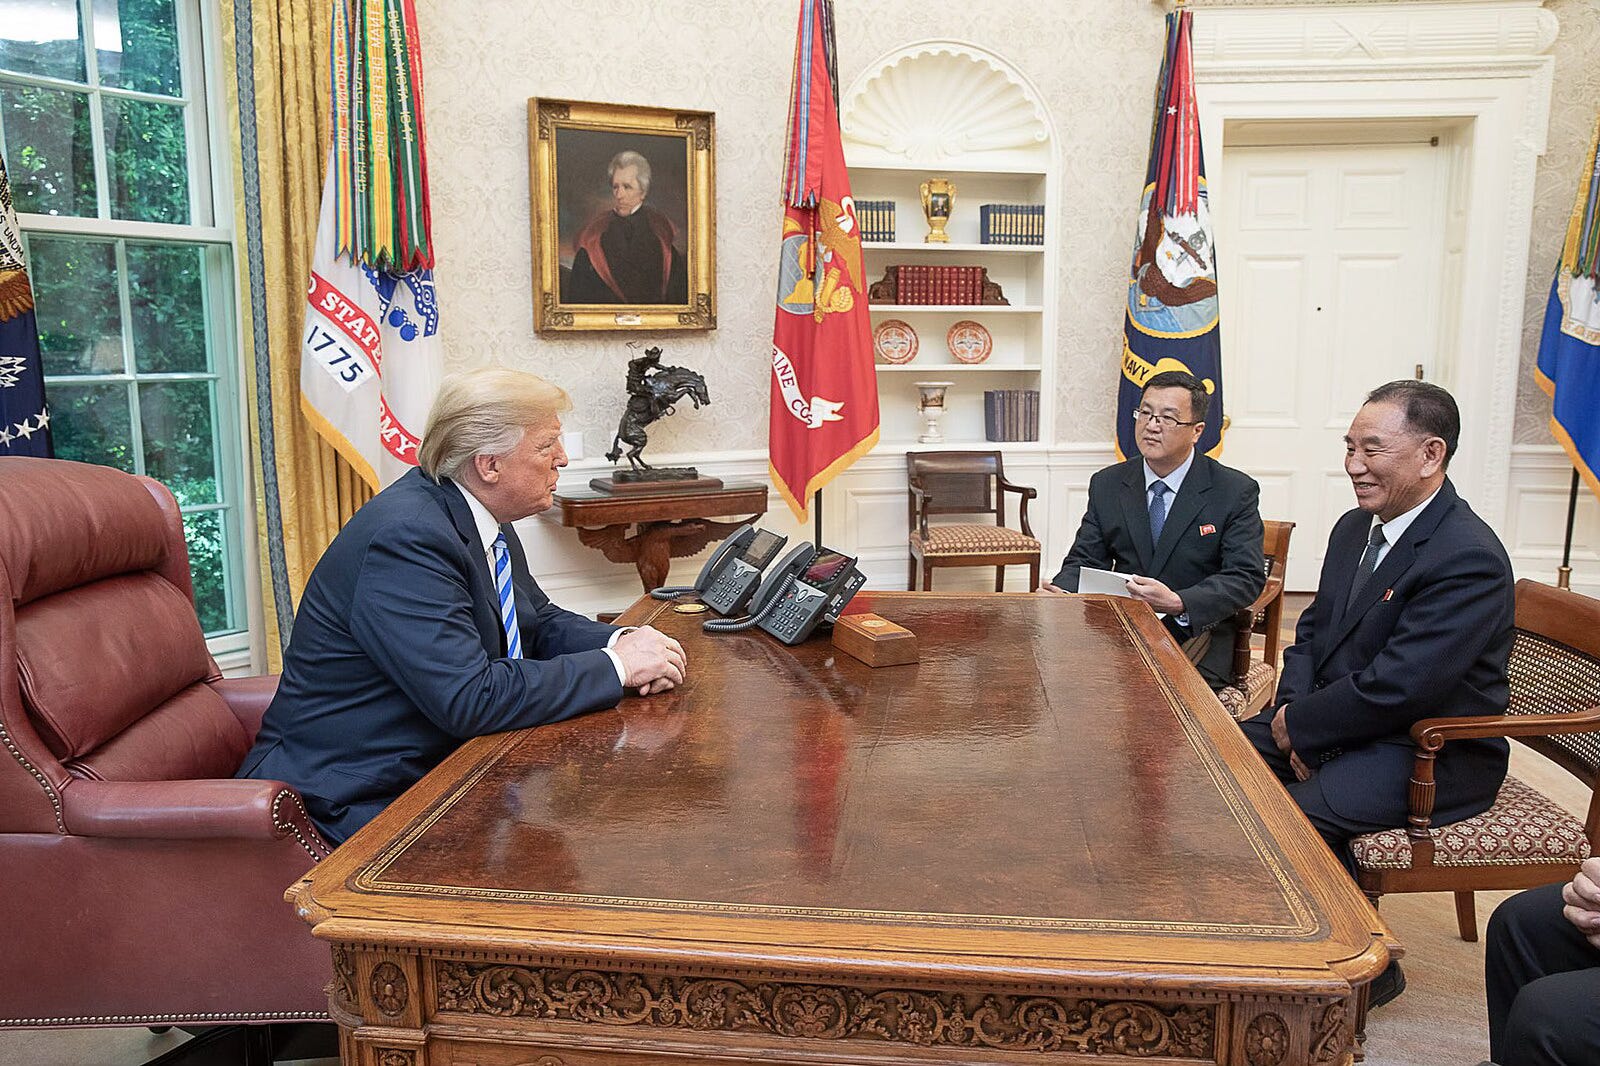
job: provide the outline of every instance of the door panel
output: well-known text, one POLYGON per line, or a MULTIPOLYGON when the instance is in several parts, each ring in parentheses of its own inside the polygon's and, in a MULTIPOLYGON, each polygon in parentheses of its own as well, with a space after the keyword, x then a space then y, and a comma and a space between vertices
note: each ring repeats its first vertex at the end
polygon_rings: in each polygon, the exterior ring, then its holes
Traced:
POLYGON ((1435 366, 1445 205, 1439 149, 1426 142, 1225 146, 1217 212, 1223 357, 1231 420, 1223 459, 1262 481, 1262 516, 1297 522, 1287 578, 1291 590, 1315 589, 1330 527, 1354 502, 1343 468, 1343 435, 1366 393, 1379 384, 1435 366))

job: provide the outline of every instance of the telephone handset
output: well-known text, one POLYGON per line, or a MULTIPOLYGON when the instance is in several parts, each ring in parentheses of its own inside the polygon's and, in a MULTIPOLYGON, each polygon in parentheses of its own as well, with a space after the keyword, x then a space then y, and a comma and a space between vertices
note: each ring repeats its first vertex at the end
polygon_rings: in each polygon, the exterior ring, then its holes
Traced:
POLYGON ((698 592, 707 605, 722 614, 733 614, 743 609, 763 570, 787 541, 787 537, 745 524, 720 544, 702 568, 693 586, 664 587, 652 590, 651 595, 658 599, 669 599, 684 593, 698 592))
POLYGON ((758 622, 760 628, 787 644, 794 645, 803 642, 822 621, 835 621, 843 607, 865 583, 865 576, 856 569, 854 558, 824 547, 813 558, 803 574, 786 585, 776 602, 758 622))
POLYGON ((749 614, 743 617, 707 620, 702 628, 709 632, 736 632, 752 628, 768 610, 772 609, 787 585, 803 573, 815 555, 815 550, 809 542, 802 542, 787 553, 763 578, 749 601, 749 614))
POLYGON ((758 626, 785 643, 793 645, 804 641, 821 621, 834 621, 845 604, 864 585, 865 577, 855 567, 855 559, 825 547, 819 552, 808 543, 803 543, 791 551, 766 577, 751 602, 751 614, 743 619, 709 620, 702 626, 708 632, 735 632, 758 626))

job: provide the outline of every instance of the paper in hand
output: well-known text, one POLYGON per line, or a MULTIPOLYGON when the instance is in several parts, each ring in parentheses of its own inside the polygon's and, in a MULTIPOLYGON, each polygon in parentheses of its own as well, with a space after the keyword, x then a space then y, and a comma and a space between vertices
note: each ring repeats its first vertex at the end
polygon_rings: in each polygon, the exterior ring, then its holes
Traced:
MULTIPOLYGON (((1079 586, 1078 590, 1080 594, 1101 594, 1132 598, 1127 589, 1127 581, 1136 575, 1111 571, 1089 567, 1081 567, 1079 573, 1079 586)), ((1158 618, 1164 618, 1165 614, 1161 612, 1156 612, 1158 618)))

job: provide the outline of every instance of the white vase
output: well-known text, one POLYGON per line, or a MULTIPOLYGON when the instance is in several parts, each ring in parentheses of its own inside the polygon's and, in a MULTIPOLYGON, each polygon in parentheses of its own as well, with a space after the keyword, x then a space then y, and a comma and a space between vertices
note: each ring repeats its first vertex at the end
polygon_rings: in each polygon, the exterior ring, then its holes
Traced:
POLYGON ((915 382, 920 394, 918 408, 924 419, 924 429, 918 440, 922 443, 944 443, 944 438, 940 424, 945 411, 946 391, 953 383, 948 381, 940 382, 915 382))

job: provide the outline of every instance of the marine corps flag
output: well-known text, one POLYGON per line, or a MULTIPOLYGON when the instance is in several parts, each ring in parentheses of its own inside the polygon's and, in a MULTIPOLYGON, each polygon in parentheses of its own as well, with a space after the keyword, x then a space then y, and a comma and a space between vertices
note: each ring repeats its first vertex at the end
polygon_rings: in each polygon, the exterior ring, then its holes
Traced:
POLYGON ((1551 429, 1593 492, 1600 496, 1600 393, 1600 120, 1596 128, 1550 293, 1536 367, 1537 382, 1552 399, 1551 429))
POLYGON ((1194 94, 1191 37, 1192 12, 1184 10, 1167 15, 1167 43, 1156 94, 1152 134, 1129 280, 1118 401, 1117 452, 1120 459, 1137 453, 1133 419, 1144 383, 1157 372, 1185 370, 1204 382, 1212 396, 1199 450, 1214 456, 1221 451, 1223 408, 1215 249, 1208 209, 1197 108, 1194 94))
POLYGON ((434 290, 422 114, 422 75, 414 0, 334 0, 330 46, 332 138, 307 298, 301 365, 302 410, 315 427, 375 490, 415 467, 423 424, 437 388, 443 362, 434 290))
POLYGON ((811 495, 877 444, 879 417, 860 238, 843 157, 837 109, 837 80, 831 0, 802 0, 786 142, 782 235, 772 356, 773 376, 769 422, 770 468, 773 482, 798 519, 805 520, 811 495))

